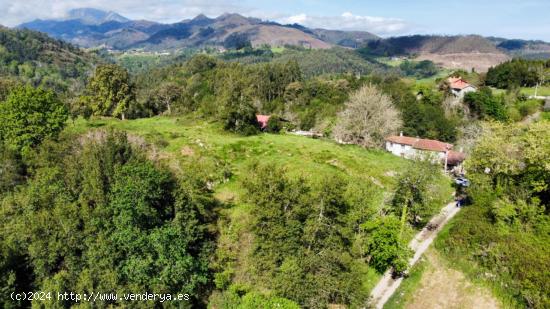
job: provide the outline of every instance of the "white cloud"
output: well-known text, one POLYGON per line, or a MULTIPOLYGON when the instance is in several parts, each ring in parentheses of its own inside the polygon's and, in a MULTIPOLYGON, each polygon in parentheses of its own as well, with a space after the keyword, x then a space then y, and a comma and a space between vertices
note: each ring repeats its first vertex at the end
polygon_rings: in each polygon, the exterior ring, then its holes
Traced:
POLYGON ((308 16, 305 14, 298 14, 300 15, 291 16, 283 19, 285 23, 292 24, 302 24, 302 25, 308 22, 308 16))
POLYGON ((301 14, 285 17, 278 19, 279 22, 291 24, 296 23, 306 26, 316 28, 321 28, 339 30, 353 30, 368 31, 382 36, 400 34, 406 32, 410 26, 403 19, 367 16, 355 15, 350 12, 345 12, 338 16, 313 16, 305 14, 301 14))

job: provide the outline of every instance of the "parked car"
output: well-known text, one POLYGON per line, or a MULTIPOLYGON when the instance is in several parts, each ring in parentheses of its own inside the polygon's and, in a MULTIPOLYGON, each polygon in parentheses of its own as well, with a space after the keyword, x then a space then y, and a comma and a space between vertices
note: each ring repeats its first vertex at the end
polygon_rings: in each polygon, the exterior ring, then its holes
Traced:
POLYGON ((455 183, 460 186, 465 187, 469 187, 470 185, 470 181, 467 179, 463 177, 460 177, 455 179, 455 183))

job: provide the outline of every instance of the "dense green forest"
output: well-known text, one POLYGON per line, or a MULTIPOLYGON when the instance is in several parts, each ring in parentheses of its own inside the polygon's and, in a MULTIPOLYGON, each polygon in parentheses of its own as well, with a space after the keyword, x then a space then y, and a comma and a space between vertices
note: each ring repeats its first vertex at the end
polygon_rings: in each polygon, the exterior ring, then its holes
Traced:
POLYGON ((533 60, 516 59, 503 63, 491 69, 487 72, 486 81, 486 85, 500 88, 527 87, 541 86, 550 81, 550 60, 546 61, 540 60, 533 60))
POLYGON ((0 26, 0 76, 15 76, 19 79, 32 85, 45 87, 63 91, 78 89, 86 79, 86 75, 98 60, 94 56, 84 52, 78 48, 62 41, 53 39, 44 34, 28 30, 12 30, 0 26))
POLYGON ((548 276, 550 263, 549 236, 550 171, 546 162, 550 154, 550 126, 547 121, 535 124, 507 126, 497 124, 489 125, 468 161, 468 168, 473 185, 468 191, 472 203, 451 226, 439 242, 438 247, 456 263, 463 266, 470 275, 485 278, 507 299, 507 303, 519 307, 545 308, 550 305, 548 276))
MULTIPOLYGON (((550 155, 547 113, 542 110, 542 102, 522 95, 515 86, 543 86, 548 63, 511 61, 484 73, 457 71, 438 79, 439 69, 431 62, 404 61, 394 69, 359 51, 338 48, 322 50, 285 47, 282 51, 247 46, 222 53, 192 50, 167 60, 134 60, 96 51, 87 52, 35 32, 1 28, 0 37, 0 304, 4 308, 41 307, 69 308, 93 305, 56 299, 13 301, 11 292, 36 291, 72 291, 89 294, 148 292, 189 295, 185 302, 134 302, 131 307, 196 308, 326 308, 335 304, 360 309, 367 304, 371 288, 387 269, 392 268, 396 276, 406 274, 411 253, 406 244, 452 197, 451 180, 430 162, 405 160, 382 151, 385 136, 398 133, 454 143, 468 151, 469 204, 437 243, 448 259, 467 266, 470 275, 492 273, 486 280, 508 288, 503 294, 512 306, 548 307, 548 205, 550 176, 545 161, 550 155), (480 88, 461 99, 452 96, 445 78, 449 76, 465 77, 480 88), (524 67, 543 68, 530 82, 522 81, 524 67), (319 134, 321 139, 310 139, 286 133, 305 129, 319 134), (263 130, 257 122, 258 113, 272 116, 263 130)), ((121 300, 100 300, 92 306, 117 307, 128 305, 121 300)))

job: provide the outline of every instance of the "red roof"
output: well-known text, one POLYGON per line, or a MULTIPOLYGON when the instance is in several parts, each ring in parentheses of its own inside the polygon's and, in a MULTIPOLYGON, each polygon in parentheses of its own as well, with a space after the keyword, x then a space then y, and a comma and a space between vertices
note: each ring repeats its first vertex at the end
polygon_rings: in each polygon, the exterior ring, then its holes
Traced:
POLYGON ((458 78, 454 77, 450 77, 448 80, 449 83, 451 88, 453 89, 457 89, 461 90, 466 88, 468 87, 472 87, 472 85, 471 85, 463 79, 459 77, 458 78))
POLYGON ((412 146, 418 139, 418 138, 403 136, 390 136, 385 139, 388 141, 395 143, 407 145, 411 145, 412 146))
POLYGON ((261 129, 265 129, 267 126, 269 120, 271 116, 267 115, 256 115, 257 121, 260 126, 261 129))
POLYGON ((444 152, 452 148, 453 146, 454 145, 435 140, 423 139, 419 139, 416 143, 412 145, 415 148, 425 150, 437 151, 444 152))
POLYGON ((385 140, 395 143, 400 144, 409 145, 417 149, 444 152, 451 149, 454 145, 435 140, 415 138, 411 137, 403 136, 390 136, 385 140))

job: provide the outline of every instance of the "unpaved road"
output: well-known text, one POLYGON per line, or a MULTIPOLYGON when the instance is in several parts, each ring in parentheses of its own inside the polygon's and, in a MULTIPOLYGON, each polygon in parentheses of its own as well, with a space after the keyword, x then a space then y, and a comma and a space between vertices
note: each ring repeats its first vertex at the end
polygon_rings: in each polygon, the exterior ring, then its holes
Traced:
POLYGON ((500 308, 500 304, 492 295, 489 289, 473 284, 463 273, 449 267, 442 258, 436 249, 431 248, 424 254, 422 259, 426 259, 427 265, 418 284, 417 288, 403 300, 404 309, 462 309, 471 308, 494 309, 500 308))
MULTIPOLYGON (((417 262, 430 245, 446 223, 460 211, 460 207, 456 207, 456 203, 452 202, 446 206, 427 224, 425 228, 420 231, 410 243, 409 246, 413 251, 415 255, 409 260, 409 265, 412 266, 417 262), (437 228, 429 230, 428 226, 437 226, 437 228)), ((402 277, 396 279, 392 278, 392 271, 390 268, 384 275, 372 291, 371 294, 371 304, 377 308, 382 309, 384 305, 397 289, 401 283, 403 279, 402 277)))

